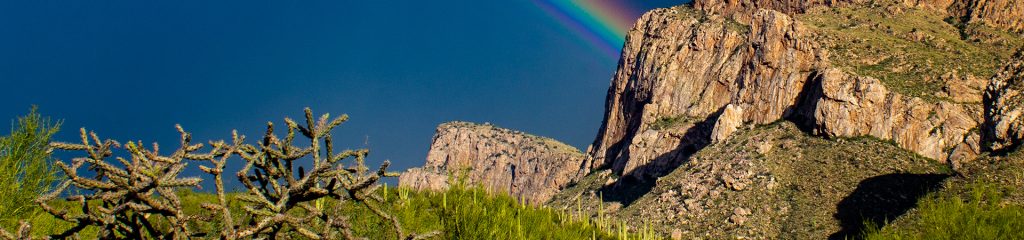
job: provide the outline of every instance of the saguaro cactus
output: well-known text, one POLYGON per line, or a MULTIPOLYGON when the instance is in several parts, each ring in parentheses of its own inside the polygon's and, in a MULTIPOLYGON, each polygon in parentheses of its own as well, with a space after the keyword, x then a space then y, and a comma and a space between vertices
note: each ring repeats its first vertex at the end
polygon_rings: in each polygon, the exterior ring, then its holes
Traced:
MULTIPOLYGON (((204 144, 191 144, 191 135, 180 126, 176 126, 181 136, 180 147, 169 155, 160 155, 157 143, 147 150, 140 142, 119 143, 113 140, 101 140, 96 134, 81 129, 81 143, 52 143, 51 148, 85 152, 87 156, 73 159, 70 164, 56 163, 67 177, 55 190, 36 199, 43 210, 59 219, 73 223, 73 227, 49 238, 75 238, 79 232, 89 227, 98 227, 100 238, 109 239, 181 239, 205 236, 226 239, 271 238, 356 239, 347 216, 337 208, 327 210, 327 200, 335 204, 353 200, 390 224, 396 237, 403 239, 418 239, 434 234, 418 235, 404 232, 397 220, 381 209, 382 200, 375 191, 381 178, 398 176, 386 170, 390 163, 386 161, 374 172, 365 167, 366 149, 348 150, 335 153, 330 131, 348 119, 346 114, 329 121, 328 113, 315 120, 310 109, 305 108, 305 126, 285 117, 287 132, 283 139, 276 135, 273 123, 268 123, 266 133, 256 145, 244 143, 245 138, 233 130, 230 144, 222 140, 209 142, 210 149, 203 152, 204 144), (199 163, 202 171, 213 176, 217 198, 216 202, 201 203, 201 207, 211 211, 206 214, 185 214, 177 190, 198 187, 202 179, 194 177, 177 177, 190 162, 199 163), (235 157, 244 160, 245 166, 235 175, 246 190, 228 199, 223 177, 225 167, 229 161, 237 161, 235 157), (197 232, 190 224, 198 220, 219 220, 222 227, 218 233, 197 232), (60 197, 77 204, 81 211, 70 212, 49 204, 60 197), (234 218, 228 203, 234 200, 242 201, 245 218, 234 218), (114 157, 119 164, 109 163, 115 149, 124 148, 131 158, 114 157), (303 161, 312 161, 310 171, 300 166, 303 161), (94 175, 79 175, 84 167, 94 175), (299 141, 309 145, 296 146, 299 141)), ((0 229, 0 239, 27 239, 31 226, 23 223, 15 235, 0 229)))

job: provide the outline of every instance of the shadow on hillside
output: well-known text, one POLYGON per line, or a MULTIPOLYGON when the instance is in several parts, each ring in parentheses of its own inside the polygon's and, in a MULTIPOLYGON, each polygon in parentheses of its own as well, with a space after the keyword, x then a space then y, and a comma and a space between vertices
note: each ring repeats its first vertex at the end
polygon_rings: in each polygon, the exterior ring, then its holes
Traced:
POLYGON ((600 189, 605 202, 619 202, 624 206, 628 206, 641 197, 648 193, 655 185, 657 179, 672 172, 689 160, 692 155, 709 145, 711 133, 715 123, 725 108, 722 107, 705 119, 696 123, 682 134, 680 143, 675 149, 659 156, 630 173, 623 173, 621 178, 614 184, 605 186, 600 189))
POLYGON ((918 199, 930 192, 936 190, 944 180, 950 176, 945 174, 887 174, 869 178, 860 182, 854 192, 840 201, 837 207, 837 213, 833 216, 840 221, 841 230, 831 235, 828 239, 861 239, 860 235, 870 223, 880 227, 905 213, 916 205, 918 199))

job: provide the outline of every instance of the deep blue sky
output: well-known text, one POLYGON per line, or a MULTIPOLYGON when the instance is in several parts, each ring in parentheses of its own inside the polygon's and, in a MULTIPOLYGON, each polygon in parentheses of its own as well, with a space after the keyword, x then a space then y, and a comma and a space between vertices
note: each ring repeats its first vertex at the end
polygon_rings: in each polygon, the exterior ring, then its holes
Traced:
MULTIPOLYGON (((260 1, 7 1, 0 3, 0 81, 6 89, 0 96, 0 117, 9 119, 25 113, 32 104, 38 104, 43 114, 66 121, 58 140, 75 141, 79 126, 97 131, 102 137, 120 140, 160 141, 167 151, 176 145, 175 123, 180 123, 195 134, 196 140, 227 139, 233 128, 255 140, 261 134, 266 120, 281 123, 282 117, 302 118, 302 107, 311 106, 316 113, 350 114, 351 120, 335 132, 341 148, 370 148, 373 162, 391 158, 397 171, 422 164, 436 125, 453 120, 483 122, 554 138, 583 149, 592 141, 602 119, 603 102, 617 59, 610 59, 528 1, 421 1, 293 1, 269 3, 260 1)), ((672 6, 681 1, 639 1, 646 8, 672 6)))

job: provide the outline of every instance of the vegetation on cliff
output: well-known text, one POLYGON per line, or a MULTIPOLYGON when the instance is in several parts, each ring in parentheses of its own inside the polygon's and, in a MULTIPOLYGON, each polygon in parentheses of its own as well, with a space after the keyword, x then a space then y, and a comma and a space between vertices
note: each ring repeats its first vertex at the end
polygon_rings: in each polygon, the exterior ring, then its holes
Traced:
POLYGON ((860 75, 874 77, 880 80, 889 88, 904 95, 931 100, 952 100, 958 102, 980 103, 980 93, 985 83, 1013 53, 1016 48, 1024 45, 1024 39, 1018 34, 993 29, 982 24, 965 24, 954 18, 948 18, 931 10, 901 6, 895 3, 883 6, 818 7, 796 17, 815 31, 817 40, 830 50, 831 64, 847 68, 860 75))

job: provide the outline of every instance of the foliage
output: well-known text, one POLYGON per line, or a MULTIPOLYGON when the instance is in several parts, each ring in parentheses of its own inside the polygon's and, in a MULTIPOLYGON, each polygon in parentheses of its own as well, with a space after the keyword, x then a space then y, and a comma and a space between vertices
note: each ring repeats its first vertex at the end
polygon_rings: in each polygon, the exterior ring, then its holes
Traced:
POLYGON ((686 123, 693 123, 699 121, 695 118, 684 115, 678 115, 680 116, 667 117, 663 117, 656 119, 654 123, 651 124, 651 129, 658 130, 662 130, 676 127, 682 125, 686 123))
POLYGON ((981 184, 970 185, 971 191, 969 196, 933 196, 923 199, 919 204, 917 217, 909 225, 900 227, 886 227, 880 230, 876 228, 868 231, 865 239, 1024 239, 1024 233, 1019 229, 1024 229, 1024 207, 1012 204, 1005 204, 1002 200, 1003 194, 996 186, 981 184))
POLYGON ((50 154, 47 145, 51 136, 57 132, 61 124, 59 121, 54 123, 39 114, 34 106, 28 114, 17 119, 17 124, 13 126, 9 136, 0 137, 0 169, 4 169, 0 174, 0 197, 0 221, 4 227, 13 226, 19 218, 23 218, 38 210, 33 202, 36 196, 45 192, 56 179, 56 171, 51 166, 50 154))
MULTIPOLYGON (((521 204, 508 195, 488 193, 481 188, 457 185, 446 191, 418 191, 405 188, 378 188, 382 210, 397 218, 404 229, 411 232, 442 232, 431 239, 658 239, 650 229, 631 234, 623 222, 616 223, 604 216, 593 219, 575 216, 561 210, 521 204)), ((338 213, 349 218, 353 234, 371 239, 396 239, 395 232, 391 230, 386 219, 373 215, 372 211, 355 202, 350 201, 340 202, 329 198, 325 204, 328 208, 339 208, 338 213)), ((183 190, 178 193, 187 214, 204 210, 195 206, 218 199, 216 194, 183 190)), ((45 234, 55 233, 72 226, 49 216, 32 220, 33 232, 45 234), (48 227, 51 223, 56 226, 40 230, 34 226, 48 227)), ((217 218, 207 222, 201 222, 194 226, 195 232, 218 232, 221 224, 217 218)), ((243 203, 233 200, 239 193, 228 193, 227 197, 232 204, 230 208, 233 213, 242 211, 243 203)), ((96 238, 96 228, 89 228, 80 233, 81 238, 96 238)), ((60 201, 56 205, 70 207, 74 204, 60 201)), ((235 220, 243 217, 237 214, 235 220)))
MULTIPOLYGON (((200 154, 204 144, 191 144, 191 135, 178 125, 181 136, 180 147, 169 155, 161 155, 157 143, 147 150, 141 142, 122 144, 113 140, 101 140, 96 134, 81 130, 81 143, 51 143, 52 148, 86 152, 86 157, 75 158, 70 164, 59 162, 55 163, 67 177, 54 191, 42 195, 35 201, 48 213, 58 219, 71 224, 70 228, 49 236, 55 238, 82 237, 95 230, 96 237, 106 239, 133 239, 150 238, 179 239, 214 235, 222 239, 257 238, 286 238, 301 237, 315 239, 355 238, 348 217, 337 208, 327 208, 328 201, 357 203, 376 216, 387 221, 385 225, 401 239, 426 237, 404 232, 396 219, 381 210, 378 204, 383 201, 376 193, 377 183, 382 177, 391 177, 397 174, 386 172, 388 161, 375 171, 368 171, 363 160, 368 152, 364 149, 334 152, 330 131, 348 119, 345 115, 330 121, 326 113, 316 120, 307 107, 305 125, 301 126, 286 117, 287 135, 282 139, 275 135, 273 124, 268 122, 266 134, 257 145, 244 144, 244 136, 233 133, 231 142, 210 141, 211 149, 200 154), (191 188, 198 186, 202 179, 195 177, 177 177, 189 162, 201 163, 200 169, 215 178, 216 197, 192 197, 193 202, 184 202, 182 196, 191 188), (246 189, 243 193, 229 194, 224 191, 223 170, 233 155, 245 160, 245 167, 235 175, 246 189), (310 141, 308 146, 293 146, 297 133, 310 141), (312 159, 311 170, 306 170, 294 161, 312 159), (114 150, 123 148, 131 158, 114 157, 114 150), (345 159, 352 159, 352 165, 341 164, 345 159), (207 231, 196 231, 200 228, 218 228, 207 231), (64 202, 58 201, 57 197, 64 197, 64 202), (80 175, 82 170, 90 175, 80 175), (117 162, 108 161, 112 156, 117 162)), ((8 239, 28 237, 32 224, 23 223, 15 234, 0 230, 0 237, 8 239)))
MULTIPOLYGON (((629 233, 624 223, 615 224, 609 219, 594 219, 572 215, 565 211, 547 207, 522 204, 506 194, 497 194, 489 193, 480 187, 470 187, 460 184, 456 184, 447 190, 441 191, 417 191, 406 188, 400 188, 385 193, 387 210, 400 220, 402 226, 414 231, 423 232, 437 230, 441 232, 440 239, 656 239, 652 231, 629 233)), ((381 221, 370 218, 362 218, 367 221, 354 225, 367 227, 362 229, 356 228, 355 233, 365 232, 367 236, 373 239, 389 239, 394 237, 378 227, 381 221)), ((361 214, 357 211, 344 211, 350 213, 361 214)))
POLYGON ((920 97, 925 100, 949 100, 940 93, 951 80, 944 80, 943 76, 953 73, 959 77, 970 75, 979 79, 988 79, 1003 65, 1002 60, 1009 58, 1016 48, 1024 45, 1024 41, 1018 35, 977 25, 966 25, 944 18, 945 14, 937 14, 932 10, 894 6, 884 7, 849 6, 845 7, 816 8, 797 17, 815 33, 816 41, 830 50, 830 58, 836 66, 846 68, 860 75, 877 78, 891 90, 912 97, 920 97))

